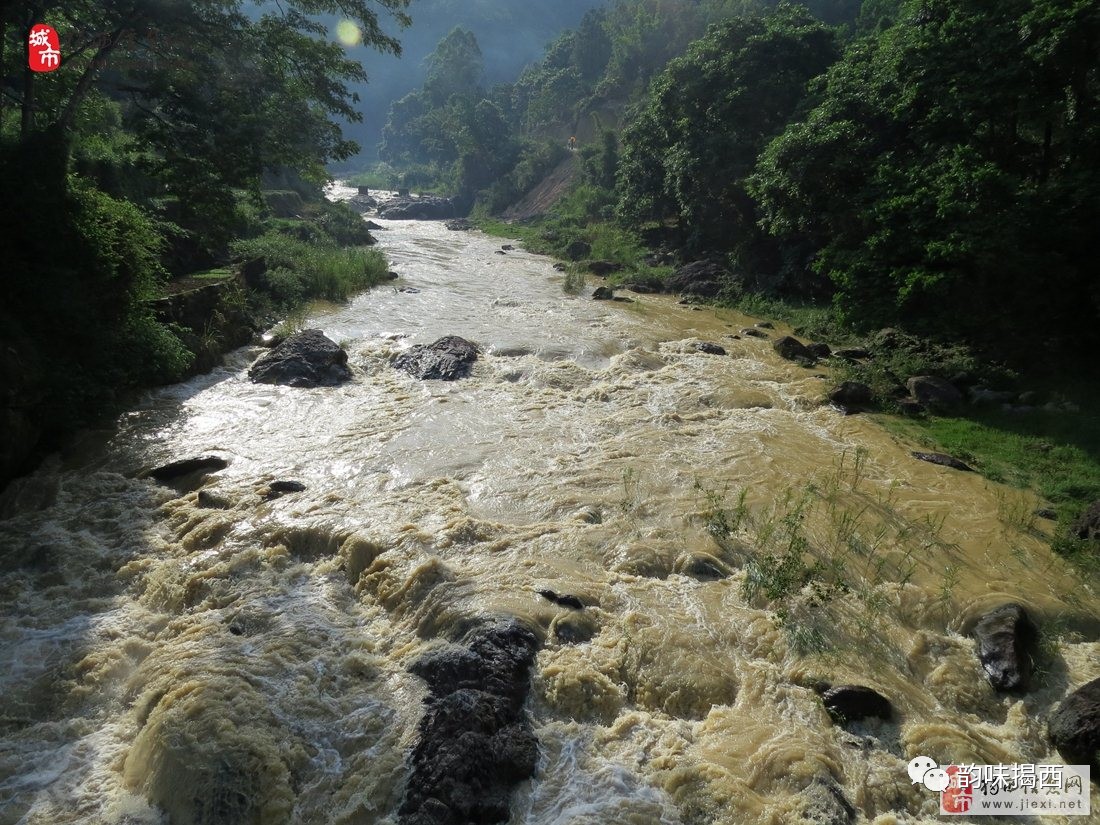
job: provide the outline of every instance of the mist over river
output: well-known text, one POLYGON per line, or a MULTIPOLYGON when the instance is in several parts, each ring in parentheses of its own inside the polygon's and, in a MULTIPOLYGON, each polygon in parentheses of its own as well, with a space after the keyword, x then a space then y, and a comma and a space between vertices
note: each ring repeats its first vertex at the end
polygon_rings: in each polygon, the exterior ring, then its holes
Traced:
POLYGON ((511 825, 583 825, 842 822, 906 823, 939 822, 937 796, 910 782, 905 764, 919 754, 947 763, 1061 762, 1047 742, 1045 718, 1069 690, 1100 676, 1099 601, 1019 515, 1036 507, 1030 496, 971 474, 921 462, 870 419, 822 404, 832 378, 827 366, 806 368, 779 358, 767 339, 734 336, 760 319, 630 292, 631 304, 569 295, 550 259, 518 251, 498 255, 500 240, 431 222, 383 221, 377 237, 400 278, 340 306, 318 307, 307 322, 346 348, 355 378, 339 387, 308 389, 252 384, 246 375, 260 348, 235 351, 216 372, 149 394, 107 433, 94 433, 7 491, 0 531, 0 824, 399 823, 428 689, 410 663, 488 620, 517 619, 539 639, 525 711, 538 744, 537 774, 511 795, 511 825), (1030 693, 1006 696, 991 689, 966 630, 982 612, 1007 602, 1023 603, 1046 633, 1043 662, 1030 693), (447 335, 467 337, 482 349, 469 377, 455 382, 419 381, 389 363, 403 350, 447 335), (823 683, 871 686, 893 703, 893 720, 833 724, 815 688, 823 683), (813 561, 811 582, 780 594, 747 581, 794 543, 813 561), (175 459, 219 455, 229 464, 197 487, 159 485, 139 473, 175 459), (306 489, 269 500, 264 491, 276 480, 300 481, 306 489), (540 596, 542 590, 574 596, 581 611, 540 596), (702 341, 720 344, 725 356, 698 351, 702 341))

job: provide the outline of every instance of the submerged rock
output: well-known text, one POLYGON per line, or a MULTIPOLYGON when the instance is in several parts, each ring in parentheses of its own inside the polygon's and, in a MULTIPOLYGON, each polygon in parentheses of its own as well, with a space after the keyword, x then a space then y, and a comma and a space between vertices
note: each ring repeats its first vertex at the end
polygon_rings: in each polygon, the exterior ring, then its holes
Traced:
POLYGON ((1100 679, 1094 679, 1067 696, 1049 719, 1048 731, 1051 742, 1068 764, 1091 764, 1093 782, 1100 781, 1100 679))
POLYGON ((727 355, 727 351, 717 343, 702 341, 697 343, 693 346, 695 350, 702 353, 714 355, 727 355))
POLYGON ((455 231, 468 231, 475 228, 473 222, 465 218, 448 220, 445 225, 448 230, 455 231))
POLYGON ((347 364, 347 353, 318 329, 309 329, 293 335, 256 361, 249 370, 248 376, 252 382, 282 385, 301 388, 309 388, 321 386, 335 386, 351 378, 352 374, 347 364))
POLYGON ((292 480, 277 480, 270 483, 266 489, 263 497, 267 500, 273 500, 289 493, 301 492, 306 489, 306 485, 301 482, 292 480))
POLYGON ((469 374, 470 367, 478 358, 478 348, 476 344, 457 336, 446 336, 429 345, 415 345, 394 359, 393 366, 404 371, 417 378, 428 380, 456 380, 469 374))
POLYGON ((1005 604, 982 616, 971 632, 978 644, 978 655, 992 687, 999 691, 1021 691, 1027 689, 1030 679, 1037 650, 1038 630, 1025 609, 1020 604, 1005 604))
POLYGON ((412 753, 406 796, 398 814, 402 825, 454 825, 503 823, 509 819, 512 788, 534 775, 538 759, 538 743, 523 708, 530 686, 530 670, 540 643, 532 630, 513 620, 474 629, 463 646, 449 645, 424 655, 409 670, 426 681, 430 692, 419 728, 419 739, 412 753))
POLYGON ((822 701, 829 715, 840 724, 871 718, 876 718, 888 721, 893 717, 893 710, 890 701, 873 689, 864 686, 850 685, 844 685, 827 688, 822 694, 822 701))
POLYGON ((963 462, 958 459, 946 454, 915 451, 910 454, 919 460, 955 469, 966 472, 973 472, 973 469, 963 462))
POLYGON ((802 792, 805 802, 803 809, 803 821, 809 825, 846 825, 856 821, 857 815, 854 808, 845 796, 842 789, 830 778, 823 777, 815 780, 802 792))
POLYGON ((143 475, 160 482, 170 482, 198 472, 210 473, 225 469, 229 464, 228 460, 217 456, 201 456, 175 461, 148 471, 143 475))
POLYGON ((769 339, 770 337, 767 333, 759 329, 753 328, 745 328, 740 331, 741 335, 748 337, 763 339, 769 339))
POLYGON ((538 590, 540 596, 558 605, 581 611, 584 607, 583 602, 577 597, 573 595, 565 594, 560 595, 551 590, 538 590))

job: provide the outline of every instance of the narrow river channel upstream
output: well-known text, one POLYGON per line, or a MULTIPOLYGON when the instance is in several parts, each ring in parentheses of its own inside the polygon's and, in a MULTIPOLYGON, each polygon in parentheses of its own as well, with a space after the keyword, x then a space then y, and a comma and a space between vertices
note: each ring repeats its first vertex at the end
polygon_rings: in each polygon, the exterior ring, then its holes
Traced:
MULTIPOLYGON (((912 823, 939 822, 938 796, 911 782, 905 765, 917 755, 954 763, 1060 762, 1046 739, 1046 717, 1069 690, 1100 676, 1099 603, 1023 516, 1037 505, 1029 496, 972 474, 921 462, 868 416, 846 416, 823 401, 833 379, 827 364, 809 369, 781 359, 766 339, 735 335, 760 319, 625 291, 629 304, 568 294, 551 260, 519 250, 497 255, 503 241, 434 222, 381 221, 378 238, 400 279, 313 314, 307 322, 347 349, 354 378, 338 387, 304 389, 250 383, 246 372, 261 348, 236 351, 214 373, 150 393, 107 433, 93 433, 8 491, 0 538, 0 824, 247 825, 444 823, 436 787, 417 787, 432 772, 421 740, 429 692, 425 656, 458 649, 455 662, 484 649, 486 626, 532 641, 530 675, 508 724, 521 745, 493 736, 491 747, 528 749, 535 773, 495 787, 511 825, 912 823), (982 612, 1009 602, 1022 603, 1045 631, 1042 665, 1026 695, 998 694, 989 684, 967 629, 982 612), (447 335, 470 338, 482 351, 469 377, 451 382, 417 380, 390 363, 402 351, 447 335), (834 724, 821 702, 824 685, 864 685, 890 699, 892 717, 834 724), (212 454, 229 465, 193 484, 171 487, 140 476, 166 462, 212 454), (304 485, 277 498, 266 494, 272 481, 304 485), (726 354, 699 351, 698 342, 716 342, 726 354)), ((497 822, 484 806, 467 821, 497 822)))

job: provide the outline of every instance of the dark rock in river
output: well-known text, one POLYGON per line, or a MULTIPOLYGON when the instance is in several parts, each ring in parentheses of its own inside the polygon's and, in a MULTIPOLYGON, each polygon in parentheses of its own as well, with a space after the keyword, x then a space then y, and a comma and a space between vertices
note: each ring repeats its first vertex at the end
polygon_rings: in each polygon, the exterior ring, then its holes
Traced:
POLYGON ((721 291, 728 276, 727 270, 722 265, 709 261, 703 260, 690 263, 679 268, 666 282, 666 287, 669 292, 704 297, 716 297, 721 291))
POLYGON ((593 300, 613 300, 615 296, 613 290, 607 287, 599 287, 594 290, 592 296, 593 300))
POLYGON ((1100 679, 1095 679, 1070 694, 1050 717, 1048 724, 1048 731, 1051 742, 1068 764, 1091 765, 1093 782, 1100 782, 1100 679))
POLYGON ((347 365, 347 353, 318 329, 309 329, 293 335, 255 362, 249 370, 249 378, 255 383, 275 384, 303 388, 323 386, 335 386, 351 378, 352 374, 347 365))
POLYGON ((804 345, 792 336, 784 336, 773 342, 773 349, 782 357, 788 360, 805 359, 809 361, 813 361, 813 357, 804 345))
POLYGON ((978 655, 992 687, 999 691, 1022 691, 1027 689, 1032 672, 1035 657, 1037 653, 1038 631, 1025 609, 1019 604, 1005 604, 982 616, 971 632, 978 644, 978 655))
POLYGON ((808 825, 848 825, 856 821, 857 815, 854 808, 845 796, 842 789, 831 778, 823 777, 815 780, 801 793, 805 800, 802 817, 802 821, 808 825))
POLYGON ((562 272, 567 271, 568 268, 566 264, 559 262, 553 263, 553 268, 557 271, 562 272))
POLYGON ((145 473, 144 476, 160 482, 170 482, 198 472, 210 473, 225 469, 230 464, 226 459, 216 456, 203 456, 176 461, 151 470, 145 473))
POLYGON ((364 194, 358 194, 346 201, 350 207, 361 213, 367 212, 378 208, 378 202, 374 197, 364 194))
POLYGON ((890 701, 874 690, 865 686, 843 685, 826 689, 822 694, 823 704, 832 718, 840 724, 871 718, 877 718, 888 721, 893 717, 893 711, 890 701))
POLYGON ((1077 538, 1084 540, 1100 540, 1100 500, 1096 500, 1071 524, 1071 533, 1077 538))
POLYGON ((431 380, 456 380, 469 374, 470 367, 478 359, 478 348, 476 344, 457 336, 446 336, 429 345, 415 345, 395 358, 393 366, 404 371, 417 378, 431 380))
POLYGON ((814 358, 821 359, 831 357, 832 353, 831 347, 826 343, 818 342, 807 345, 807 350, 814 358))
POLYGON ((845 348, 836 351, 834 354, 840 358, 851 361, 864 360, 870 358, 871 354, 867 349, 861 348, 845 348))
POLYGON ((963 395, 957 388, 944 379, 934 376, 915 376, 908 379, 906 386, 911 396, 927 408, 934 410, 952 410, 963 403, 963 395))
POLYGON ((368 230, 377 231, 386 231, 386 227, 384 227, 371 220, 366 220, 364 225, 368 230))
POLYGON ((748 337, 763 339, 768 339, 771 337, 765 332, 755 328, 743 328, 740 332, 741 335, 748 337))
POLYGON ((508 244, 504 244, 506 245, 502 245, 501 249, 504 251, 514 251, 515 249, 514 245, 508 244))
POLYGON ((852 412, 867 408, 872 402, 872 389, 867 385, 859 382, 845 381, 832 391, 829 395, 829 400, 835 405, 848 412, 852 412))
POLYGON ((697 352, 714 355, 727 355, 727 351, 717 343, 703 341, 695 343, 694 348, 697 352))
POLYGON ((453 199, 431 196, 396 198, 383 204, 379 210, 379 216, 384 219, 397 220, 440 220, 454 217, 456 209, 453 199))
POLYGON ((960 460, 946 454, 915 451, 911 453, 913 457, 923 461, 971 473, 973 469, 960 460))
POLYGON ((289 493, 301 492, 306 489, 306 485, 298 481, 290 480, 276 480, 269 484, 264 495, 265 499, 271 501, 289 493))
POLYGON ((512 788, 534 775, 538 760, 538 744, 523 708, 530 685, 530 669, 540 642, 531 630, 514 620, 474 629, 463 646, 449 645, 424 655, 409 670, 426 681, 430 692, 419 727, 419 739, 410 758, 410 775, 398 818, 402 825, 491 825, 509 820, 512 788))
POLYGON ((570 260, 577 261, 587 258, 591 255, 591 245, 585 241, 575 240, 568 245, 564 251, 565 256, 570 260))
POLYGON ((468 231, 475 228, 473 222, 465 218, 456 219, 448 220, 445 225, 448 230, 455 231, 468 231))
POLYGON ((579 598, 573 595, 565 594, 560 595, 551 590, 538 590, 540 596, 556 604, 573 609, 580 610, 584 608, 584 605, 579 598))
POLYGON ((622 288, 639 294, 654 294, 660 291, 652 285, 641 283, 631 282, 622 285, 622 288))

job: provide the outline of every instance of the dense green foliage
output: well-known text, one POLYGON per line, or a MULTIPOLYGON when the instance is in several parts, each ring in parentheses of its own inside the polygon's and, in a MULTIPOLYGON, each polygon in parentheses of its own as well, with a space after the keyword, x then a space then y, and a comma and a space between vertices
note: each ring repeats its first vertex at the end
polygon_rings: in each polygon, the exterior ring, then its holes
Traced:
MULTIPOLYGON (((319 200, 327 163, 354 155, 358 148, 343 137, 337 121, 361 119, 350 85, 366 79, 361 65, 349 57, 314 16, 338 10, 356 23, 365 42, 394 53, 398 42, 382 29, 384 17, 403 25, 405 0, 289 0, 258 14, 241 0, 105 0, 43 0, 0 5, 0 166, 5 188, 0 200, 0 254, 7 275, 0 290, 0 344, 8 355, 3 362, 4 420, 30 421, 26 432, 51 435, 111 408, 127 389, 180 377, 200 353, 192 334, 157 322, 152 303, 167 278, 230 262, 230 242, 273 226, 262 188, 294 189, 281 199, 287 203, 319 200), (40 76, 26 68, 28 30, 31 22, 47 22, 59 31, 64 60, 58 71, 40 76)), ((361 219, 344 208, 315 208, 308 232, 330 251, 302 268, 300 295, 338 296, 382 270, 375 254, 333 251, 338 243, 364 243, 361 219)), ((0 477, 7 477, 15 467, 5 442, 0 477)))
POLYGON ((1092 235, 1100 220, 1100 107, 1100 62, 1097 51, 1100 9, 1096 4, 1031 0, 993 4, 958 0, 906 3, 898 23, 875 38, 855 42, 826 77, 820 104, 786 131, 761 158, 754 190, 760 199, 769 229, 788 244, 805 244, 814 255, 813 270, 837 284, 837 305, 852 323, 871 327, 901 320, 932 333, 1000 339, 1028 325, 1069 325, 1075 334, 1094 328, 1100 310, 1092 235))
POLYGON ((623 133, 624 157, 619 177, 620 213, 632 224, 676 218, 683 229, 683 245, 696 252, 732 246, 745 269, 772 266, 779 253, 759 229, 756 206, 745 187, 756 158, 770 140, 780 133, 804 99, 808 81, 822 73, 839 55, 834 34, 804 11, 786 7, 765 18, 741 18, 717 25, 690 47, 686 55, 673 61, 653 85, 646 102, 623 133))

